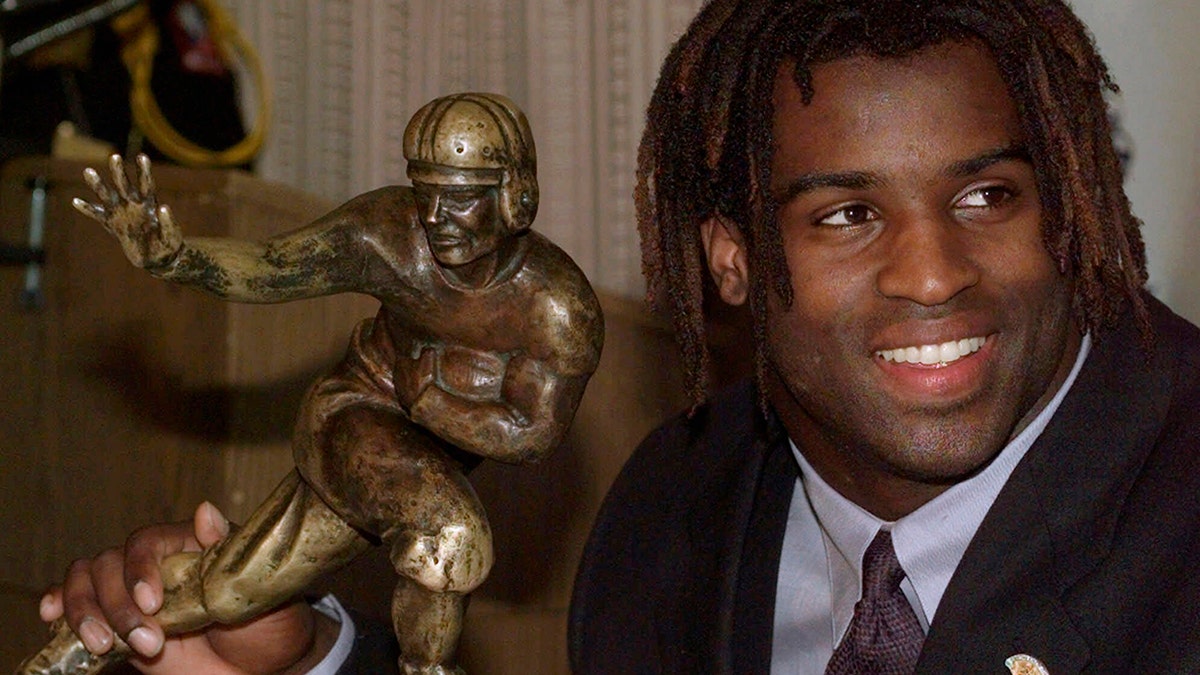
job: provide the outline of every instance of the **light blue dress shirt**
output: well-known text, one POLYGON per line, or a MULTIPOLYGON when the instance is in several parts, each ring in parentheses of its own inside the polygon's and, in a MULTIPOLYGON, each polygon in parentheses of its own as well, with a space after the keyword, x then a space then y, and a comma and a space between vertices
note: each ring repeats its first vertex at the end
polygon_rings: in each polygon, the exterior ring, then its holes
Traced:
POLYGON ((316 609, 340 624, 338 637, 330 651, 314 668, 308 671, 307 675, 335 675, 348 658, 352 650, 356 632, 356 628, 352 619, 333 595, 326 595, 312 605, 316 609))

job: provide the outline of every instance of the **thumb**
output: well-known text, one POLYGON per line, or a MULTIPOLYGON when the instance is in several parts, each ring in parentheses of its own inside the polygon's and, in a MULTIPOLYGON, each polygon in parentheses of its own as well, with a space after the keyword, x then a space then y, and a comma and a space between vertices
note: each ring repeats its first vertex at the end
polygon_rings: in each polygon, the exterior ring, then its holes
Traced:
POLYGON ((194 516, 194 530, 197 541, 203 548, 207 548, 215 544, 229 534, 230 526, 228 521, 218 508, 209 502, 205 501, 198 506, 194 516))

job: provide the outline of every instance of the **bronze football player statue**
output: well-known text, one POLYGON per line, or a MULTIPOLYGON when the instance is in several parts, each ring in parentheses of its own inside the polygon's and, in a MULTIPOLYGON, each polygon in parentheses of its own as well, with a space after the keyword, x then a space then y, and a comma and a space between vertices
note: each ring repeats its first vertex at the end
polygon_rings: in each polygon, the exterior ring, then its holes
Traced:
MULTIPOLYGON (((269 303, 347 292, 370 294, 382 303, 378 314, 355 328, 345 359, 308 390, 292 437, 296 467, 242 528, 203 553, 173 555, 163 565, 166 598, 155 618, 171 635, 249 620, 290 599, 378 541, 386 545, 399 578, 391 605, 404 673, 451 673, 468 594, 485 580, 494 559, 487 517, 465 474, 484 458, 519 464, 543 458, 562 441, 602 349, 603 321, 598 302, 584 275, 563 251, 530 229, 538 204, 534 143, 524 114, 504 96, 469 93, 442 97, 419 109, 406 128, 403 145, 412 187, 391 186, 363 194, 303 228, 257 242, 217 238, 184 238, 168 207, 157 202, 148 159, 139 155, 136 181, 129 181, 120 156, 111 157, 111 187, 91 168, 84 173, 97 201, 74 200, 77 209, 100 222, 117 238, 131 262, 159 278, 202 289, 231 301, 269 303)), ((123 643, 101 657, 92 655, 60 619, 50 644, 21 667, 20 673, 92 673, 130 653, 123 643)))

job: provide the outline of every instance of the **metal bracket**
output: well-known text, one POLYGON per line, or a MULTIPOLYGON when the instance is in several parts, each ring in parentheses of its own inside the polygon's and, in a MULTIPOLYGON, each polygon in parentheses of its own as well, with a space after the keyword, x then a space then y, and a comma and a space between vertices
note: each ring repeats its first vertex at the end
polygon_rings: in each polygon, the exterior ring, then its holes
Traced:
POLYGON ((43 308, 45 301, 41 273, 46 258, 43 246, 48 198, 48 183, 45 177, 39 176, 30 180, 28 184, 30 191, 30 208, 28 226, 28 243, 26 247, 15 246, 0 242, 0 266, 25 266, 26 270, 20 297, 20 305, 26 309, 33 310, 43 308))
POLYGON ((0 242, 0 266, 16 266, 27 265, 32 263, 43 264, 45 261, 45 252, 42 250, 33 250, 27 247, 12 246, 6 243, 0 242))

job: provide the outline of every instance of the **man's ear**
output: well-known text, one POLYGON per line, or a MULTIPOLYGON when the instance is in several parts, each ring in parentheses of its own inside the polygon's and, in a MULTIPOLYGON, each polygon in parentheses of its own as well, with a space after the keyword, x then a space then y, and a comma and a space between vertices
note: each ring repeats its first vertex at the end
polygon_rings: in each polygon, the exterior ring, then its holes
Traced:
POLYGON ((718 216, 714 216, 700 224, 702 240, 708 265, 721 298, 730 305, 743 305, 748 297, 749 282, 746 250, 741 235, 733 224, 718 216))

